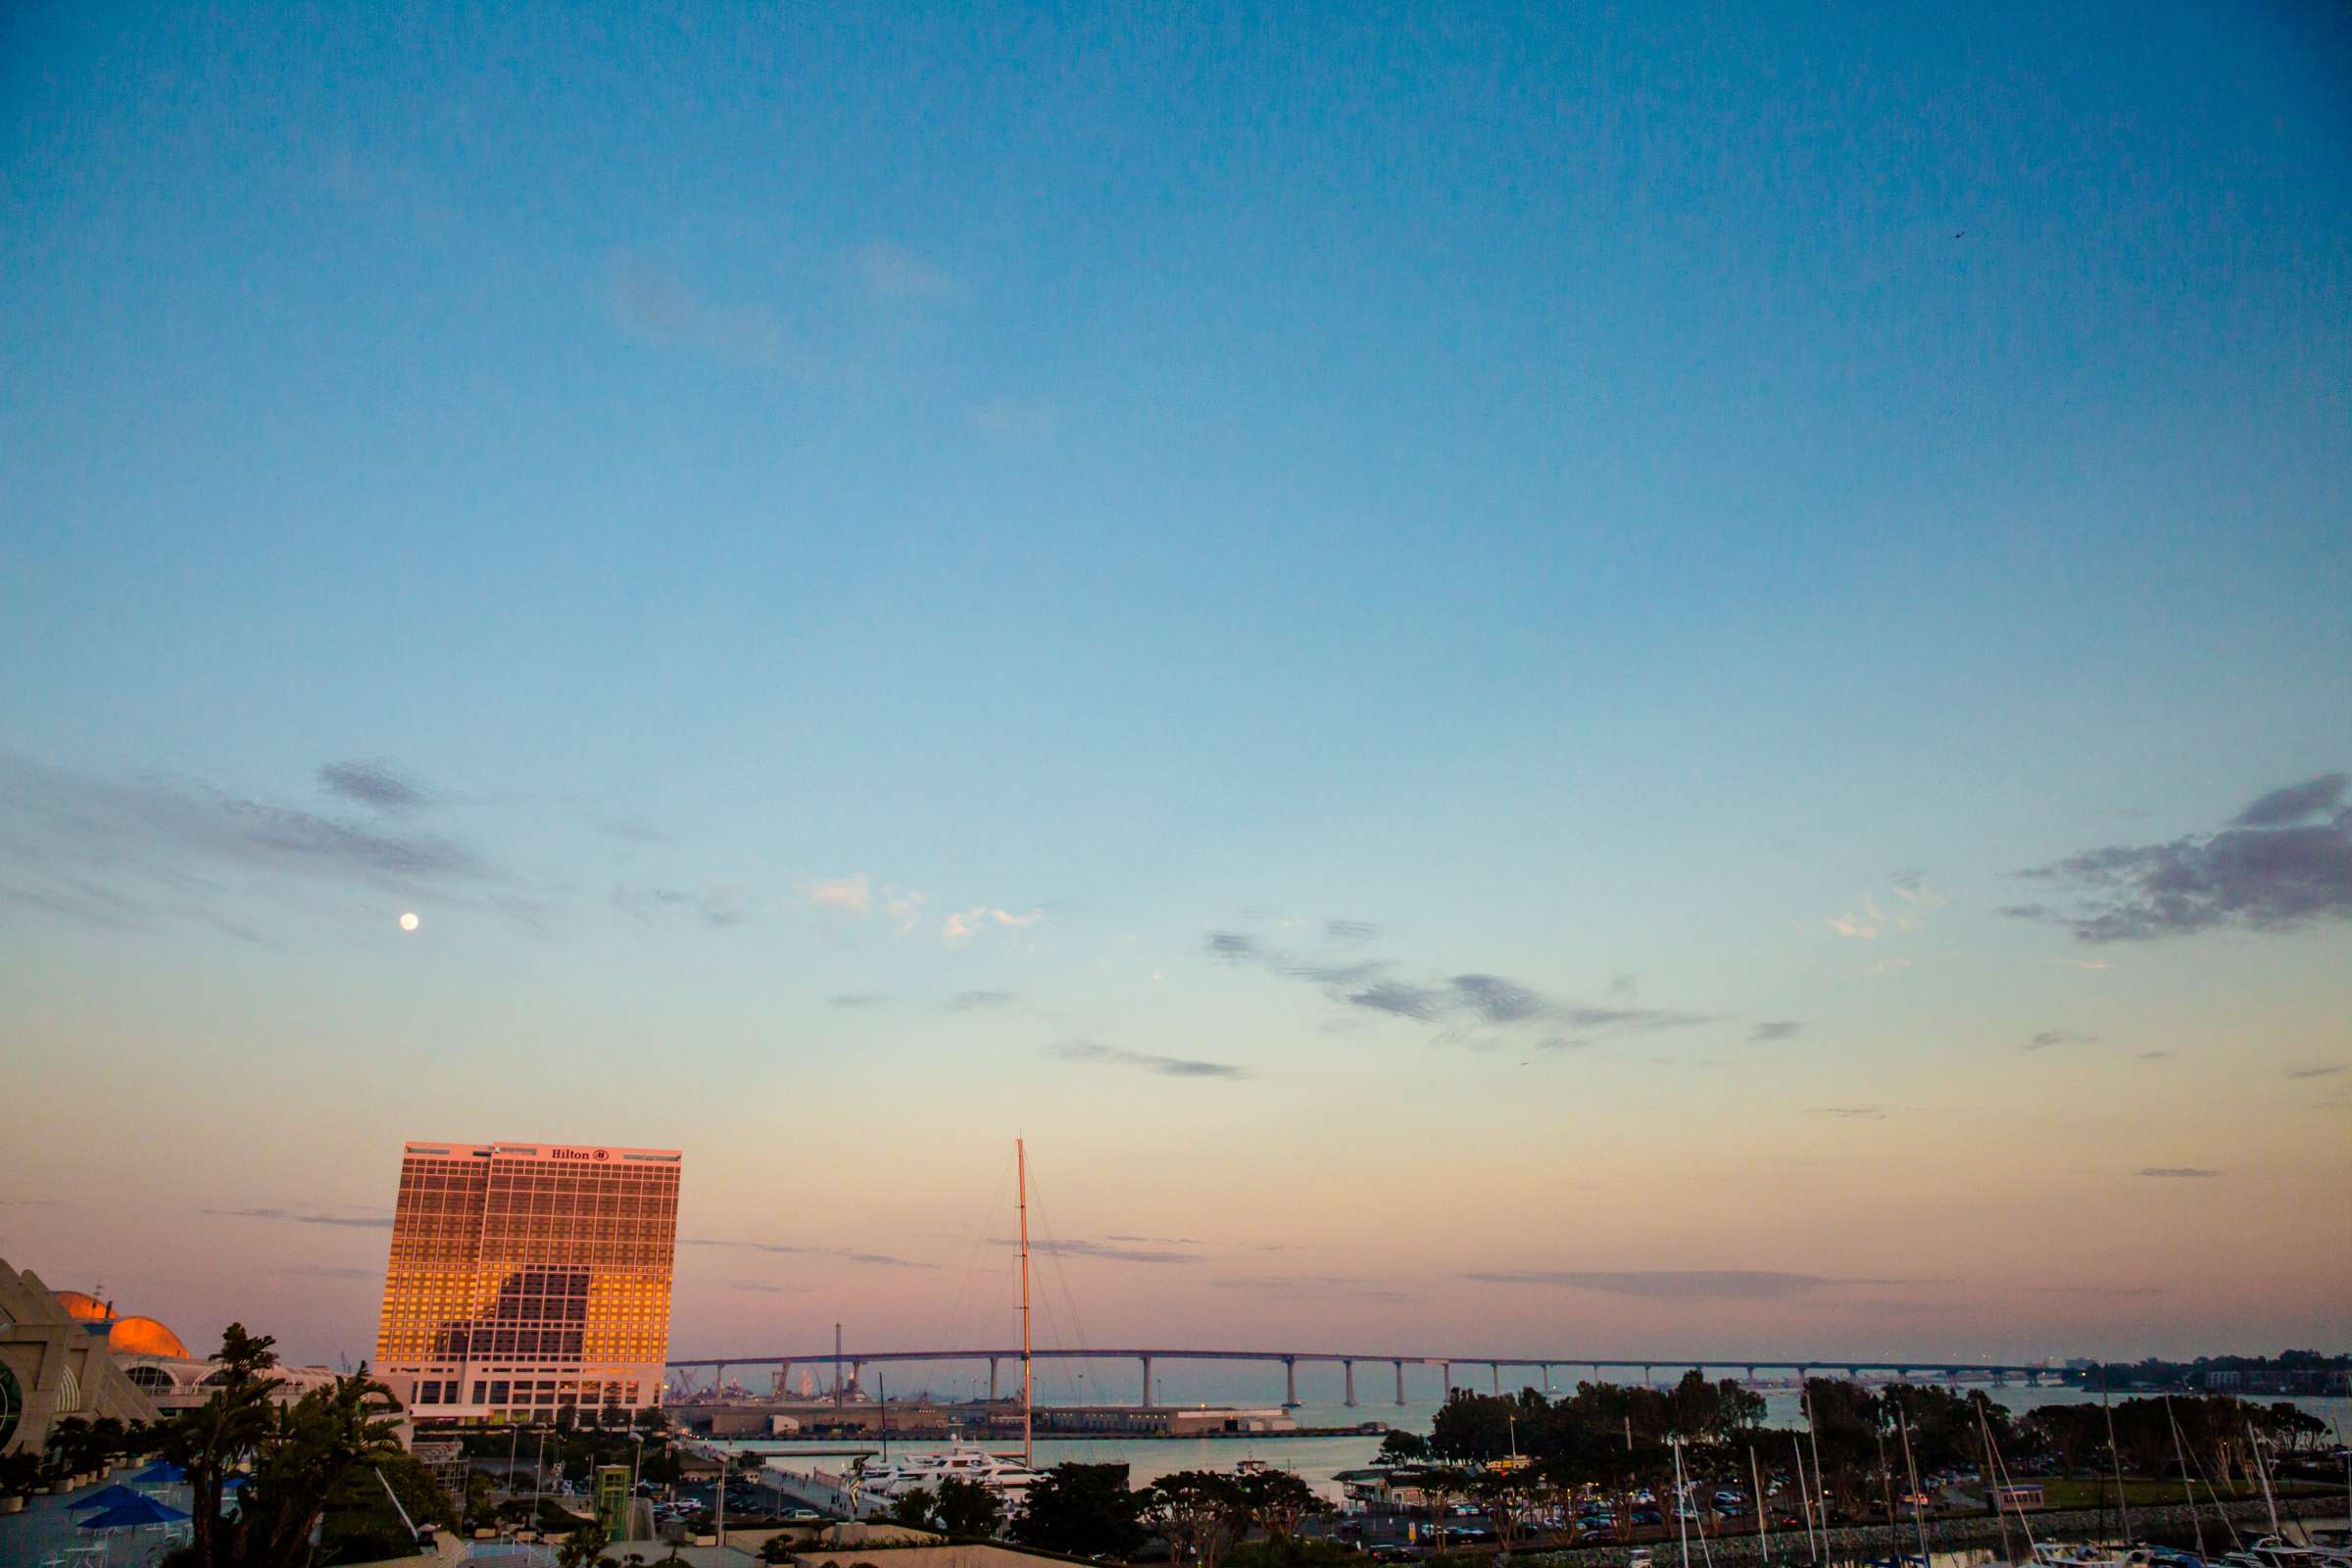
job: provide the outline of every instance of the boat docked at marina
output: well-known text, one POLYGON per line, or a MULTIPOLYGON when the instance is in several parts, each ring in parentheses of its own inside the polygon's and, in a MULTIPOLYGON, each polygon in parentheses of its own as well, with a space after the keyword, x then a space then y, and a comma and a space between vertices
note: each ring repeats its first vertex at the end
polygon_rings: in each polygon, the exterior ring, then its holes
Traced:
POLYGON ((935 1491, 943 1481, 953 1480, 978 1485, 1000 1494, 1009 1506, 1025 1500, 1028 1489, 1042 1479, 1042 1474, 1014 1457, 992 1453, 974 1445, 959 1443, 944 1451, 914 1454, 891 1463, 863 1465, 852 1474, 854 1488, 862 1494, 887 1499, 897 1499, 919 1490, 935 1491))

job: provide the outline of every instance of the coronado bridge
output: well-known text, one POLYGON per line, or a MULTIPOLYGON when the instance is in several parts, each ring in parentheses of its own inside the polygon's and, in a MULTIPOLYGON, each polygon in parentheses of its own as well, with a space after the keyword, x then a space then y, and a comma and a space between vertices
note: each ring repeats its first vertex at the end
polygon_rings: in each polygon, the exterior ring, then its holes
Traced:
MULTIPOLYGON (((1848 1356, 1716 1355, 1696 1358, 1665 1356, 1614 1358, 1578 1355, 1411 1354, 1303 1350, 1054 1348, 1031 1349, 1031 1361, 1115 1360, 1139 1364, 1139 1406, 1152 1405, 1152 1373, 1155 1362, 1278 1362, 1285 1372, 1285 1405, 1298 1406, 1298 1368, 1300 1363, 1337 1363, 1344 1369, 1345 1403, 1357 1406, 1356 1367, 1393 1368, 1396 1403, 1405 1403, 1405 1367, 1441 1367, 1446 1391, 1457 1388, 1455 1369, 1485 1369, 1492 1392, 1502 1392, 1504 1368, 1533 1370, 1545 1390, 1552 1386, 1552 1370, 1639 1371, 1642 1385, 1653 1383, 1657 1369, 1693 1369, 1739 1375, 1751 1384, 1765 1371, 1788 1372, 1802 1380, 1816 1373, 1842 1373, 1855 1380, 1874 1373, 1908 1379, 1920 1374, 1946 1382, 1982 1381, 2003 1386, 2013 1379, 2034 1386, 2053 1373, 2051 1366, 1944 1360, 1934 1358, 1858 1359, 1848 1356)), ((853 1385, 868 1364, 946 1362, 987 1363, 990 1400, 1000 1396, 1000 1369, 1008 1362, 1017 1368, 1023 1353, 1018 1349, 829 1350, 807 1354, 759 1353, 670 1360, 664 1364, 691 1390, 698 1372, 709 1371, 711 1391, 722 1388, 728 1368, 775 1368, 776 1388, 782 1390, 794 1365, 820 1365, 847 1372, 853 1385)))

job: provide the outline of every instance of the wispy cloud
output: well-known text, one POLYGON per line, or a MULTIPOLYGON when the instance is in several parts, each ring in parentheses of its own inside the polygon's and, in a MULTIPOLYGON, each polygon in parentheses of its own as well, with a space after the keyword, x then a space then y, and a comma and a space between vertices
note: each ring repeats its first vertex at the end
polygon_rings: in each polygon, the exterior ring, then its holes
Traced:
POLYGON ((207 1215, 337 1228, 389 1229, 393 1222, 390 1215, 334 1213, 268 1207, 205 1208, 198 1211, 207 1215))
POLYGON ((669 842, 668 837, 641 816, 631 814, 600 811, 591 813, 587 819, 593 829, 608 836, 634 844, 657 844, 669 842))
POLYGON ((2231 819, 2231 827, 2270 828, 2295 824, 2331 812, 2343 803, 2349 781, 2345 772, 2330 772, 2303 782, 2274 790, 2258 798, 2231 819))
POLYGON ((1105 1239, 1113 1243, 1138 1244, 1164 1246, 1196 1247, 1203 1245, 1200 1239, 1185 1237, 1165 1237, 1119 1234, 1110 1234, 1105 1239))
POLYGON ((2098 1037, 2068 1029, 2051 1029, 2037 1032, 2031 1037, 2024 1049, 2032 1052, 2072 1045, 2097 1043, 2098 1037))
POLYGON ((1184 1078, 1237 1080, 1249 1077, 1247 1069, 1233 1064, 1134 1052, 1083 1040, 1066 1042, 1050 1048, 1051 1054, 1061 1059, 1076 1062, 1134 1067, 1159 1075, 1184 1078))
POLYGON ((2065 907, 2034 903, 2011 906, 2001 911, 2014 917, 2065 924, 2084 943, 2137 941, 2222 929, 2277 933, 2323 920, 2352 919, 2352 808, 2345 807, 2346 774, 2331 773, 2268 793, 2248 806, 2218 833, 2185 836, 2165 844, 2112 847, 2086 851, 2018 874, 2073 893, 2076 902, 2065 907))
POLYGON ((1212 1288, 1284 1298, 1296 1298, 1310 1301, 1338 1298, 1393 1302, 1409 1302, 1423 1299, 1420 1296, 1361 1276, 1334 1275, 1309 1275, 1301 1276, 1238 1276, 1207 1281, 1212 1288))
POLYGON ((1885 1120, 1890 1112, 1886 1107, 1874 1104, 1850 1104, 1814 1107, 1811 1113, 1837 1119, 1853 1120, 1885 1120))
POLYGON ((261 802, 183 776, 157 773, 124 778, 70 770, 0 755, 0 896, 104 926, 126 927, 208 904, 220 876, 232 873, 261 885, 344 885, 404 892, 427 887, 484 893, 513 885, 467 847, 436 834, 398 830, 261 802))
POLYGON ((836 994, 828 999, 828 1004, 837 1007, 866 1007, 880 1004, 889 1000, 884 994, 869 992, 836 994))
POLYGON ((943 922, 942 941, 951 946, 958 945, 990 926, 1004 928, 1020 928, 1032 925, 1044 919, 1043 909, 1033 909, 1024 914, 1015 914, 1004 909, 979 905, 969 909, 950 913, 943 922))
POLYGON ((1927 907, 1939 907, 1949 904, 1948 896, 1927 885, 1923 872, 1916 869, 1902 869, 1893 873, 1891 879, 1895 896, 1911 904, 1927 907))
POLYGON ((2144 1178, 2173 1179, 2211 1179, 2220 1177, 2223 1173, 2219 1169, 2182 1166, 2152 1166, 2141 1169, 2138 1174, 2144 1178))
POLYGON ((1001 1006, 1015 1001, 1015 994, 1000 990, 968 990, 956 994, 947 1004, 950 1010, 961 1012, 1001 1006))
POLYGON ((905 247, 882 240, 860 248, 852 259, 861 287, 871 297, 883 300, 928 304, 956 303, 964 297, 964 287, 953 274, 905 247))
POLYGON ((748 1250, 779 1255, 827 1258, 860 1265, 926 1270, 936 1269, 938 1265, 874 1252, 837 1247, 788 1244, 708 1237, 679 1238, 678 1246, 748 1250))
POLYGON ((621 249, 607 258, 604 301, 613 322, 627 335, 656 346, 692 348, 742 365, 767 365, 779 359, 784 337, 775 316, 762 305, 719 305, 705 298, 676 273, 621 249))
POLYGON ((1325 935, 1330 940, 1340 942, 1362 942, 1374 939, 1378 934, 1378 928, 1367 922, 1349 919, 1333 919, 1325 922, 1325 935))
POLYGON ((1802 1023, 1797 1020, 1768 1020, 1757 1023, 1747 1038, 1750 1043, 1767 1043, 1794 1038, 1802 1031, 1802 1023))
POLYGON ((1873 906, 1866 905, 1860 914, 1851 911, 1830 918, 1826 923, 1838 936, 1853 940, 1876 940, 1883 918, 1873 906))
POLYGON ((612 896, 612 906, 635 919, 650 920, 659 914, 673 910, 687 914, 711 927, 737 926, 753 918, 754 906, 740 886, 730 883, 711 883, 700 889, 615 886, 612 896))
POLYGON ((1479 1283, 1558 1287, 1648 1299, 1776 1301, 1795 1299, 1841 1288, 1912 1287, 1949 1282, 1925 1279, 1841 1278, 1773 1271, 1729 1270, 1555 1271, 1542 1270, 1472 1272, 1465 1277, 1479 1283))
POLYGON ((871 895, 868 877, 862 872, 856 872, 846 877, 814 881, 805 885, 802 890, 808 904, 817 907, 837 910, 859 916, 866 914, 871 906, 871 895))
POLYGON ((355 761, 327 762, 318 770, 319 781, 328 792, 340 798, 382 810, 407 810, 430 805, 429 797, 392 771, 383 761, 355 761))
MULTIPOLYGON (((1126 1246, 1106 1241, 1100 1242, 1082 1239, 1032 1239, 1031 1250, 1059 1255, 1137 1264, 1171 1265, 1198 1262, 1201 1257, 1196 1252, 1126 1246)), ((1013 1248, 1019 1245, 1015 1239, 991 1237, 991 1245, 1001 1248, 1013 1248)))
POLYGON ((2312 1080, 2328 1078, 2344 1074, 2348 1068, 2339 1064, 2299 1066, 2286 1069, 2285 1076, 2291 1080, 2312 1080))
POLYGON ((1300 957, 1272 949, 1248 933, 1221 928, 1206 933, 1203 946, 1209 957, 1234 966, 1255 965, 1274 975, 1316 985, 1332 1002, 1377 1014, 1445 1027, 1457 1033, 1482 1029, 1545 1028, 1555 1040, 1565 1031, 1633 1033, 1679 1028, 1714 1021, 1708 1015, 1659 1008, 1597 1005, 1549 998, 1520 982, 1492 972, 1468 972, 1420 982, 1395 975, 1396 963, 1378 959, 1330 960, 1300 957))

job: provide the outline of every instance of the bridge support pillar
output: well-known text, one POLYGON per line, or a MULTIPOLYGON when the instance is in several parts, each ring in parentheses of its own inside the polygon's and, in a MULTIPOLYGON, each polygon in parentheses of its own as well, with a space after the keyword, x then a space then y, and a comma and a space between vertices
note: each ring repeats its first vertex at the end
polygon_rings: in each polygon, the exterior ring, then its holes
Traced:
POLYGON ((996 1402, 999 1396, 999 1358, 991 1355, 988 1359, 988 1371, 989 1375, 987 1398, 990 1403, 996 1402))
POLYGON ((1350 1409, 1357 1405, 1353 1373, 1353 1359, 1344 1359, 1343 1363, 1345 1380, 1345 1405, 1350 1409))
POLYGON ((1498 1396, 1500 1392, 1499 1381, 1499 1362, 1490 1362, 1492 1392, 1498 1396))
POLYGON ((1642 1368, 1642 1387, 1651 1387, 1654 1383, 1653 1370, 1651 1365, 1645 1363, 1642 1368))
POLYGON ((850 1364, 848 1388, 862 1392, 861 1377, 862 1362, 853 1359, 850 1364))
POLYGON ((1149 1354, 1141 1357, 1142 1372, 1141 1407, 1150 1408, 1152 1403, 1152 1359, 1149 1354))
POLYGON ((1552 1391, 1552 1385, 1549 1364, 1540 1364, 1539 1369, 1544 1393, 1548 1396, 1552 1391))
POLYGON ((1286 1371, 1285 1408, 1297 1408, 1299 1403, 1298 1396, 1296 1370, 1297 1362, 1295 1356, 1285 1354, 1283 1358, 1286 1371))
POLYGON ((1745 1367, 1746 1383, 1751 1386, 1757 1381, 1757 1368, 1752 1364, 1745 1367))
POLYGON ((775 1376, 775 1393, 780 1398, 789 1396, 789 1381, 792 1363, 788 1360, 779 1360, 775 1376))
POLYGON ((1396 1379, 1396 1403, 1400 1406, 1406 1403, 1403 1367, 1402 1359, 1394 1362, 1396 1379))
POLYGON ((715 1366, 713 1375, 712 1392, 715 1398, 723 1394, 726 1366, 723 1362, 715 1366))
POLYGON ((1441 1365, 1442 1373, 1442 1391, 1445 1397, 1449 1399, 1453 1387, 1451 1376, 1451 1361, 1442 1361, 1441 1365))

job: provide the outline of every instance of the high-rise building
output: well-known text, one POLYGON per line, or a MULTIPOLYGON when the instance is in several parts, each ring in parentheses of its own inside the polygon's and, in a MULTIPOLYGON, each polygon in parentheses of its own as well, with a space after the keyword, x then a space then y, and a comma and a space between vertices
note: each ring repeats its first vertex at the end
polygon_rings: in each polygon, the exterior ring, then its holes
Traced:
POLYGON ((563 1406, 638 1408, 659 1403, 666 1351, 681 1159, 679 1151, 523 1143, 476 1145, 412 1141, 404 1147, 374 1370, 405 1399, 418 1424, 549 1418, 563 1406))

